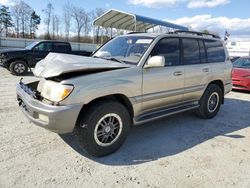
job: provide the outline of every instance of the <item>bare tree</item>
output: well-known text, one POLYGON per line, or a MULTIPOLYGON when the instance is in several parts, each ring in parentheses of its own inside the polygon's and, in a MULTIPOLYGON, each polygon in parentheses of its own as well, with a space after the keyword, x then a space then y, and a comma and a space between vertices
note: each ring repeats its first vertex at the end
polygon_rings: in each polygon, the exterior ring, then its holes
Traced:
POLYGON ((29 36, 30 28, 30 24, 31 16, 34 11, 27 3, 24 8, 24 13, 22 19, 21 18, 22 24, 24 24, 22 31, 23 35, 23 37, 27 37, 25 35, 29 36), (23 20, 24 18, 24 22, 23 20))
POLYGON ((68 42, 69 39, 70 27, 72 16, 71 11, 71 7, 72 7, 70 3, 68 2, 63 8, 63 17, 65 28, 65 38, 68 42))
POLYGON ((23 1, 19 1, 19 2, 15 4, 12 11, 13 11, 14 18, 16 23, 16 28, 17 36, 19 36, 20 28, 21 26, 21 29, 22 37, 25 38, 25 33, 29 33, 29 24, 31 15, 34 10, 27 4, 23 1))
POLYGON ((84 33, 85 37, 87 37, 91 30, 92 25, 91 24, 91 13, 86 13, 84 19, 84 33))
POLYGON ((21 0, 22 1, 17 1, 12 7, 12 13, 14 21, 14 25, 16 33, 16 36, 19 37, 21 32, 23 38, 27 37, 25 36, 29 36, 32 38, 35 32, 38 28, 38 26, 40 23, 40 16, 35 13, 35 12, 28 4, 21 0))
POLYGON ((47 4, 47 5, 46 9, 41 10, 45 13, 46 18, 45 18, 44 22, 47 26, 47 36, 50 37, 50 28, 51 20, 53 13, 54 9, 52 4, 51 3, 47 4))
POLYGON ((55 16, 53 12, 52 17, 52 37, 53 41, 55 38, 55 26, 56 28, 55 23, 55 16))
POLYGON ((81 31, 84 25, 85 21, 86 13, 84 9, 79 7, 74 7, 76 6, 72 7, 72 18, 74 19, 77 33, 78 41, 79 43, 80 41, 80 37, 81 31))
POLYGON ((53 13, 52 24, 52 39, 58 38, 59 34, 59 20, 60 22, 59 17, 58 15, 54 15, 53 13), (56 38, 55 36, 56 33, 56 38))
POLYGON ((21 11, 20 2, 18 3, 16 3, 13 5, 11 11, 12 9, 12 13, 15 24, 15 29, 17 38, 19 38, 20 26, 21 11))
POLYGON ((59 29, 60 19, 58 15, 55 15, 54 18, 54 24, 55 26, 56 38, 60 37, 59 36, 59 29))
MULTIPOLYGON (((96 8, 92 13, 92 18, 93 20, 102 15, 103 13, 104 15, 105 10, 101 8, 96 8)), ((100 26, 96 26, 98 27, 94 28, 94 30, 96 37, 96 42, 99 43, 99 39, 100 31, 102 33, 103 32, 101 27, 100 26)))

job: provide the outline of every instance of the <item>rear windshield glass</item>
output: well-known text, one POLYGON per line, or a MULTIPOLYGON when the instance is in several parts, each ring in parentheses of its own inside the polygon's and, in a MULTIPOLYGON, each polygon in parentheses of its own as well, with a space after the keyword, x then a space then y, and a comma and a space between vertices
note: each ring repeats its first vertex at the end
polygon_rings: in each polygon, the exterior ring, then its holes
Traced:
POLYGON ((239 68, 250 68, 250 58, 239 58, 241 59, 237 59, 233 64, 234 67, 239 68))

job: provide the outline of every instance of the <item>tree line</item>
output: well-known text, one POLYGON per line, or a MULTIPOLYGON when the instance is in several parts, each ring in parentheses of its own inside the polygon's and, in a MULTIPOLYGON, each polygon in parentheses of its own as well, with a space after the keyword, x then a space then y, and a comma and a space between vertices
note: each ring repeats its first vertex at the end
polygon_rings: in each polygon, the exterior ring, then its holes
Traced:
POLYGON ((42 11, 45 19, 41 20, 41 16, 37 14, 35 10, 25 2, 21 0, 17 2, 13 5, 9 7, 4 5, 0 6, 0 36, 22 38, 37 38, 51 40, 63 40, 67 41, 88 42, 92 42, 92 38, 90 32, 94 31, 96 38, 96 43, 100 42, 100 35, 107 37, 110 31, 99 27, 93 28, 92 24, 93 20, 103 14, 105 10, 101 8, 97 8, 91 11, 87 12, 84 8, 67 3, 63 7, 63 14, 59 15, 54 11, 54 7, 52 3, 47 4, 47 5, 42 11), (46 27, 46 32, 39 35, 36 34, 39 27, 40 23, 44 23, 46 27))

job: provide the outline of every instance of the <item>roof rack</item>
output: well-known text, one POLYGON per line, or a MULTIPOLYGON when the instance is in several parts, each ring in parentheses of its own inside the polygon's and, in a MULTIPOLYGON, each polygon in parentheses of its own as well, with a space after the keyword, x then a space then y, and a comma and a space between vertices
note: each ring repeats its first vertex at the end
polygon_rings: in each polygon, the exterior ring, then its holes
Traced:
POLYGON ((136 34, 143 33, 147 33, 145 32, 138 32, 132 31, 134 32, 130 32, 126 34, 136 34))
POLYGON ((214 34, 200 32, 192 31, 178 30, 175 31, 170 33, 186 33, 195 34, 199 36, 203 36, 207 35, 208 36, 212 36, 214 38, 220 39, 220 37, 218 35, 214 34))

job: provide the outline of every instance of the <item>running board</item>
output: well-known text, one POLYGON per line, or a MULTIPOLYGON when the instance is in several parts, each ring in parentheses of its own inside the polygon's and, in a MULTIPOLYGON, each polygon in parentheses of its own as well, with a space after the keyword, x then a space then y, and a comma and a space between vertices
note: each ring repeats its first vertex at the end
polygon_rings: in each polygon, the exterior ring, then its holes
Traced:
POLYGON ((190 103, 183 105, 167 108, 162 108, 159 110, 158 110, 147 112, 138 116, 139 117, 134 118, 134 125, 136 125, 148 122, 154 120, 158 119, 175 114, 199 108, 199 106, 198 102, 194 103, 190 103))

